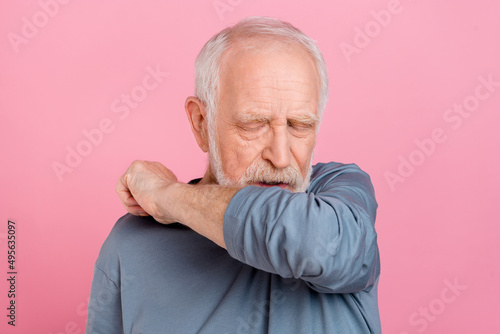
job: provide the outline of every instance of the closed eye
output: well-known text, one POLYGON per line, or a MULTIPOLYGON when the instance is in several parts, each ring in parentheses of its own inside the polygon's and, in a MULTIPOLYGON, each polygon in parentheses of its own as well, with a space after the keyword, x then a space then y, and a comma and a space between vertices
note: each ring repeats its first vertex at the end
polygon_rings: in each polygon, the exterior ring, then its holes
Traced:
POLYGON ((256 132, 263 128, 267 124, 263 122, 244 122, 244 123, 237 124, 239 128, 245 131, 252 132, 256 132))
POLYGON ((298 122, 288 121, 288 126, 292 127, 294 130, 301 131, 307 131, 313 128, 314 125, 311 123, 298 122))

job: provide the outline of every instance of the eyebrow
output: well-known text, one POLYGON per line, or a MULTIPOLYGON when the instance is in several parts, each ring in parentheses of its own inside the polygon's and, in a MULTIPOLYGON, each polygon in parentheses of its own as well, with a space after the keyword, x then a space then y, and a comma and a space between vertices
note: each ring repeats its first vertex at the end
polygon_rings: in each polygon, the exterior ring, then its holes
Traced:
MULTIPOLYGON (((242 122, 267 122, 271 120, 271 117, 264 115, 252 112, 246 112, 236 115, 235 117, 236 120, 242 122)), ((314 124, 319 122, 319 118, 317 115, 309 114, 302 114, 300 115, 292 116, 287 118, 287 121, 298 123, 309 124, 314 124)))
POLYGON ((270 117, 260 114, 252 112, 246 112, 238 114, 235 117, 236 120, 242 122, 265 122, 270 121, 270 117))
POLYGON ((293 116, 287 119, 289 120, 289 121, 297 123, 310 124, 314 124, 319 122, 319 118, 317 115, 309 114, 300 114, 302 115, 293 116))

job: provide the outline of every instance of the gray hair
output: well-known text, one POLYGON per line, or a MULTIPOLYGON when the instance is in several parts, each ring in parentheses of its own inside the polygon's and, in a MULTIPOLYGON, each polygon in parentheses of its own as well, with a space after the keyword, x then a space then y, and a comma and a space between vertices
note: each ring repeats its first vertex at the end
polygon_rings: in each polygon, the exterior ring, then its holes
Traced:
POLYGON ((266 37, 274 39, 278 41, 292 43, 300 45, 311 55, 315 62, 316 67, 320 80, 320 88, 318 106, 318 115, 321 117, 328 99, 328 79, 326 65, 321 52, 314 40, 309 37, 289 23, 273 18, 256 16, 245 18, 232 27, 226 28, 211 38, 204 46, 197 57, 195 64, 195 96, 205 105, 209 126, 214 130, 214 122, 218 99, 219 89, 219 77, 221 65, 221 61, 225 53, 235 41, 245 39, 260 37, 266 37))

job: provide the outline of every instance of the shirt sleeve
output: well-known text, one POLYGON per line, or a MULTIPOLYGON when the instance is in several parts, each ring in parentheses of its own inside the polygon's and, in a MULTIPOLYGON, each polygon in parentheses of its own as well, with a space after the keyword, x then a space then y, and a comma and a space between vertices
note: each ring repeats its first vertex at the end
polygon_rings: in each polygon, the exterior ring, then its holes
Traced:
POLYGON ((85 334, 113 334, 123 333, 120 287, 118 283, 108 277, 106 273, 96 265, 95 267, 89 302, 87 324, 85 334))
POLYGON ((253 267, 288 278, 292 277, 304 280, 312 289, 325 293, 349 293, 371 289, 380 273, 380 264, 376 232, 374 227, 377 205, 372 184, 368 175, 353 164, 347 165, 331 163, 316 165, 308 193, 295 193, 275 187, 267 188, 248 186, 237 192, 226 209, 223 228, 226 246, 230 255, 240 261, 253 267))

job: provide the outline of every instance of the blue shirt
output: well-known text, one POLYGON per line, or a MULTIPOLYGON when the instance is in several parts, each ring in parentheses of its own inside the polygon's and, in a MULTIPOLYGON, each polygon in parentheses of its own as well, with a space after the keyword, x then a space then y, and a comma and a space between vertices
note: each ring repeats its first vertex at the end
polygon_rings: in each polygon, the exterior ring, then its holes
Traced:
POLYGON ((268 188, 248 186, 237 192, 226 209, 223 228, 226 250, 181 224, 162 225, 150 217, 138 217, 128 214, 119 219, 103 245, 96 263, 89 304, 86 333, 218 333, 381 333, 378 307, 377 290, 380 267, 376 233, 374 227, 377 205, 369 176, 353 164, 326 163, 314 165, 309 190, 304 193, 294 193, 275 187, 268 188))

